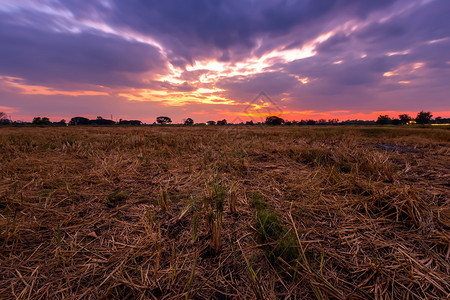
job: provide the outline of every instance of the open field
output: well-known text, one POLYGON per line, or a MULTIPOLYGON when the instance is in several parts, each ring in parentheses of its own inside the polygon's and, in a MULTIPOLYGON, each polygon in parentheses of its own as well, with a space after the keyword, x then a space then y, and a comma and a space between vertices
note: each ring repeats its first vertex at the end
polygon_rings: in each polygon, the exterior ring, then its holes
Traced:
POLYGON ((102 299, 243 298, 273 299, 277 298, 388 299, 448 299, 450 294, 450 131, 443 129, 356 127, 254 127, 227 128, 223 127, 125 127, 0 128, 0 298, 102 299))

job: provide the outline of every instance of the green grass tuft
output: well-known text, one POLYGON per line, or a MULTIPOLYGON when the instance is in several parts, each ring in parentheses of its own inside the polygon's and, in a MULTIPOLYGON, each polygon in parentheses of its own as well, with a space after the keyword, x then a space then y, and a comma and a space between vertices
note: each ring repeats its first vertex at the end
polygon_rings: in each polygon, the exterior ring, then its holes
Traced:
POLYGON ((268 207, 267 201, 264 198, 259 192, 256 192, 252 194, 251 199, 250 206, 258 211, 265 209, 268 207))
POLYGON ((114 207, 119 205, 124 202, 129 198, 129 194, 127 192, 121 191, 117 191, 110 193, 107 197, 107 206, 110 207, 114 207))

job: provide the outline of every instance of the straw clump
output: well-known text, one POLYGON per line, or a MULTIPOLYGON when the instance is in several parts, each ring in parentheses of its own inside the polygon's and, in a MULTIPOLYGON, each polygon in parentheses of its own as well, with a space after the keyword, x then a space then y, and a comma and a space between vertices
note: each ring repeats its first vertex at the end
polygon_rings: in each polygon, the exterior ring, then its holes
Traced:
POLYGON ((246 298, 269 299, 281 298, 360 299, 444 299, 450 296, 449 172, 448 165, 450 135, 448 130, 434 128, 298 127, 244 127, 229 131, 214 127, 166 127, 131 128, 81 127, 53 128, 0 128, 0 296, 12 299, 63 299, 246 298))

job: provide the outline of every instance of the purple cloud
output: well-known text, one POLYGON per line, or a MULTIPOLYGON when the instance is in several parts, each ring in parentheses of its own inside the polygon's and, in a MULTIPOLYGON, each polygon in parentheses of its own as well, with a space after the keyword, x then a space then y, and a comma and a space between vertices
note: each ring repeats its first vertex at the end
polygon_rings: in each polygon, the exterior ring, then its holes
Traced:
MULTIPOLYGON (((126 106, 126 94, 143 95, 141 100, 157 101, 150 91, 157 91, 159 99, 173 95, 183 101, 183 92, 189 99, 189 111, 200 109, 216 113, 224 100, 231 100, 238 104, 251 100, 262 89, 291 110, 345 110, 362 111, 385 109, 419 108, 425 99, 432 109, 449 110, 444 103, 448 103, 450 68, 450 2, 443 0, 422 1, 418 0, 297 0, 226 0, 159 1, 147 0, 115 1, 111 0, 85 1, 66 0, 33 2, 5 0, 0 6, 0 76, 20 78, 25 84, 69 91, 82 90, 100 90, 111 96, 89 96, 92 102, 104 103, 108 99, 122 109, 137 112, 126 106), (207 100, 213 104, 202 104, 207 100)), ((167 103, 152 102, 151 109, 167 110, 167 103)), ((41 95, 21 95, 19 90, 16 99, 33 98, 43 101, 41 95)), ((69 111, 71 106, 51 105, 62 113, 69 111)), ((1 100, 0 106, 14 106, 11 101, 1 100)), ((66 95, 63 102, 73 104, 66 95)), ((8 89, 8 99, 15 98, 8 89)), ((27 109, 24 100, 21 110, 27 109)))

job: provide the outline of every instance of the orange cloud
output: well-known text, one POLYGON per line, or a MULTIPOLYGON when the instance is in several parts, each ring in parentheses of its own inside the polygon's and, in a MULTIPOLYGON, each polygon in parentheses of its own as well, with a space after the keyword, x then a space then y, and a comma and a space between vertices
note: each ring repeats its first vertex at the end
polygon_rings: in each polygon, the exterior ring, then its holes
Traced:
POLYGON ((18 111, 17 109, 12 107, 2 106, 0 104, 0 111, 6 113, 10 114, 13 113, 17 112, 18 111))
POLYGON ((159 102, 164 105, 171 106, 182 106, 190 104, 205 104, 238 105, 235 101, 223 97, 218 94, 224 90, 217 88, 198 88, 197 90, 189 92, 181 92, 165 90, 135 89, 119 93, 118 96, 123 97, 130 101, 147 102, 145 101, 155 102, 159 102))
POLYGON ((58 90, 51 88, 43 86, 33 85, 28 85, 23 83, 23 79, 15 77, 5 76, 0 76, 0 80, 8 86, 14 88, 19 89, 21 94, 32 95, 55 95, 78 96, 98 96, 103 95, 108 96, 109 94, 104 92, 84 90, 74 91, 70 91, 58 90))
MULTIPOLYGON (((403 65, 397 68, 384 73, 383 72, 383 76, 388 78, 392 77, 396 78, 394 80, 399 78, 400 77, 404 77, 412 74, 416 72, 417 70, 422 68, 425 64, 426 63, 420 62, 417 62, 409 64, 403 65)), ((407 83, 405 84, 411 83, 410 81, 406 80, 399 80, 398 83, 403 84, 407 83)))

